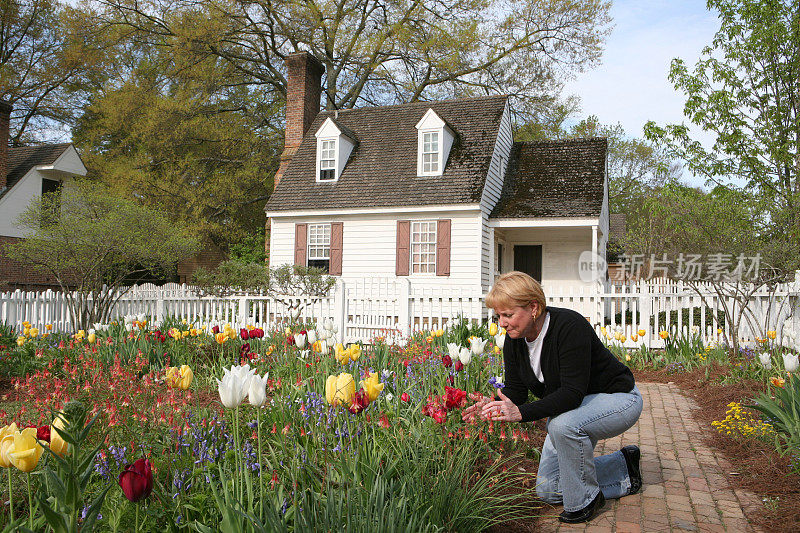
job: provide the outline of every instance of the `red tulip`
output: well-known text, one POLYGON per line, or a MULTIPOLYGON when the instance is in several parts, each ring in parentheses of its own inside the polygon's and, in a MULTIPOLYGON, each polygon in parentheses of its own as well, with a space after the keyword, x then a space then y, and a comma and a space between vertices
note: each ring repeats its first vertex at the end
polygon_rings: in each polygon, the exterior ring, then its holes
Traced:
POLYGON ((457 372, 461 371, 463 368, 463 363, 459 360, 457 360, 454 364, 454 370, 457 372))
POLYGON ((37 428, 37 439, 42 441, 49 442, 51 437, 50 432, 50 426, 42 426, 37 428))
POLYGON ((144 458, 140 458, 132 465, 126 465, 125 469, 120 473, 118 482, 128 500, 135 503, 149 496, 153 487, 153 480, 150 461, 144 458))
POLYGON ((215 335, 221 332, 219 326, 214 325, 212 329, 212 333, 215 335))
POLYGON ((445 404, 445 409, 450 410, 454 408, 459 407, 466 401, 466 391, 446 386, 445 389, 446 393, 445 404))
POLYGON ((242 340, 247 340, 250 338, 250 334, 248 330, 244 328, 241 328, 240 331, 240 336, 242 340))
POLYGON ((411 399, 409 394, 405 392, 401 394, 401 401, 408 403, 411 399))
POLYGON ((446 354, 442 356, 442 361, 444 366, 448 368, 452 365, 452 360, 448 354, 446 354))
POLYGON ((288 335, 286 338, 287 344, 290 345, 295 345, 295 340, 293 335, 288 335))

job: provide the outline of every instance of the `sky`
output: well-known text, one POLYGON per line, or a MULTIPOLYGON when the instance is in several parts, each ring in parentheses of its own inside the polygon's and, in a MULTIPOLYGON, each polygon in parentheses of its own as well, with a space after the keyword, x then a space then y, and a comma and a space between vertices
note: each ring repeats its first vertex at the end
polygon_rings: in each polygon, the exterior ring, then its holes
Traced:
MULTIPOLYGON (((671 59, 679 57, 690 66, 694 65, 704 47, 710 44, 719 24, 716 14, 707 10, 705 0, 614 0, 611 12, 614 22, 614 28, 608 37, 601 65, 592 70, 579 74, 575 80, 567 84, 566 92, 581 97, 581 119, 594 114, 605 124, 620 123, 630 136, 643 137, 643 126, 649 119, 661 124, 686 122, 683 112, 684 95, 674 90, 668 78, 671 59)), ((697 137, 709 146, 711 138, 696 131, 697 137)), ((687 181, 700 186, 700 181, 686 175, 687 181)))

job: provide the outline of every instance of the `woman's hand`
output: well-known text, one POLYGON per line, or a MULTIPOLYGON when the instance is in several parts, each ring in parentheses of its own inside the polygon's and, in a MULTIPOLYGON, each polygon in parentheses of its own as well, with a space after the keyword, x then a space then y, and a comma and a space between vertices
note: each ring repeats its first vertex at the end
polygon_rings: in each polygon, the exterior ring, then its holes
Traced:
POLYGON ((507 397, 503 394, 502 389, 498 389, 499 400, 487 402, 482 405, 481 414, 482 418, 494 421, 517 422, 522 420, 521 414, 517 406, 507 397))
POLYGON ((482 416, 481 413, 482 409, 485 405, 491 401, 491 398, 487 396, 483 396, 473 404, 462 411, 462 420, 465 422, 472 422, 476 416, 482 416))

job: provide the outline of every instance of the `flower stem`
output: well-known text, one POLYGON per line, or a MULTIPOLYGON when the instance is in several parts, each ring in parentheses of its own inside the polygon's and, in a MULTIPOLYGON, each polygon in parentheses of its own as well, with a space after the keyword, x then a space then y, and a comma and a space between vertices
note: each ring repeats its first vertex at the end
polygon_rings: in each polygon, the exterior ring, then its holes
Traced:
POLYGON ((27 488, 28 492, 29 514, 29 528, 33 531, 33 515, 32 494, 30 484, 30 471, 26 475, 27 488))
POLYGON ((259 519, 263 520, 264 496, 263 464, 261 441, 261 425, 260 421, 261 417, 261 407, 257 406, 257 429, 258 447, 259 469, 260 502, 259 511, 259 519))
POLYGON ((134 504, 135 506, 135 531, 138 533, 140 529, 139 528, 139 505, 134 504))
POLYGON ((8 480, 9 495, 10 515, 10 519, 13 524, 14 521, 14 513, 13 496, 11 476, 11 468, 10 466, 6 468, 8 480))

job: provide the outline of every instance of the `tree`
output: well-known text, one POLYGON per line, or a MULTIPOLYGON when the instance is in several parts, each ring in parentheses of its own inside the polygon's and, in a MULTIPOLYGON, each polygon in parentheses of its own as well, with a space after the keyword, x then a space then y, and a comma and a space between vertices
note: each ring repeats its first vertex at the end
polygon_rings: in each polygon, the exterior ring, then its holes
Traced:
POLYGON ((96 48, 92 50, 84 46, 85 28, 72 24, 71 9, 65 8, 56 0, 3 0, 0 11, 0 98, 13 105, 11 142, 16 145, 35 140, 43 140, 60 134, 59 128, 69 125, 82 104, 85 91, 92 85, 104 58, 103 51, 96 48))
POLYGON ((307 49, 326 66, 324 99, 327 109, 334 109, 499 92, 515 95, 532 108, 558 94, 564 77, 598 62, 609 25, 610 2, 603 0, 443 0, 438 2, 366 0, 316 1, 228 0, 166 2, 162 0, 102 0, 103 17, 107 24, 127 26, 138 38, 162 46, 171 46, 170 42, 191 42, 204 51, 229 63, 250 83, 283 100, 287 92, 283 60, 288 53, 307 49), (188 13, 205 22, 201 32, 198 24, 183 24, 188 13))
POLYGON ((27 238, 6 246, 9 258, 28 264, 52 275, 58 282, 69 307, 73 325, 77 330, 97 322, 107 322, 115 304, 129 289, 123 286, 145 273, 169 272, 176 263, 193 255, 197 250, 197 241, 160 212, 110 195, 107 189, 97 184, 85 182, 66 187, 59 193, 51 193, 33 200, 17 222, 28 232, 27 238))
POLYGON ((646 138, 663 145, 670 155, 684 160, 691 173, 706 177, 710 184, 727 183, 735 179, 742 180, 749 187, 763 195, 772 240, 792 252, 783 266, 791 270, 800 266, 800 112, 800 4, 793 0, 708 0, 708 8, 719 11, 721 25, 710 46, 706 48, 692 73, 681 59, 673 60, 669 77, 676 89, 687 95, 684 112, 689 121, 715 137, 714 145, 708 148, 692 137, 687 124, 659 126, 651 122, 646 125, 646 138))

